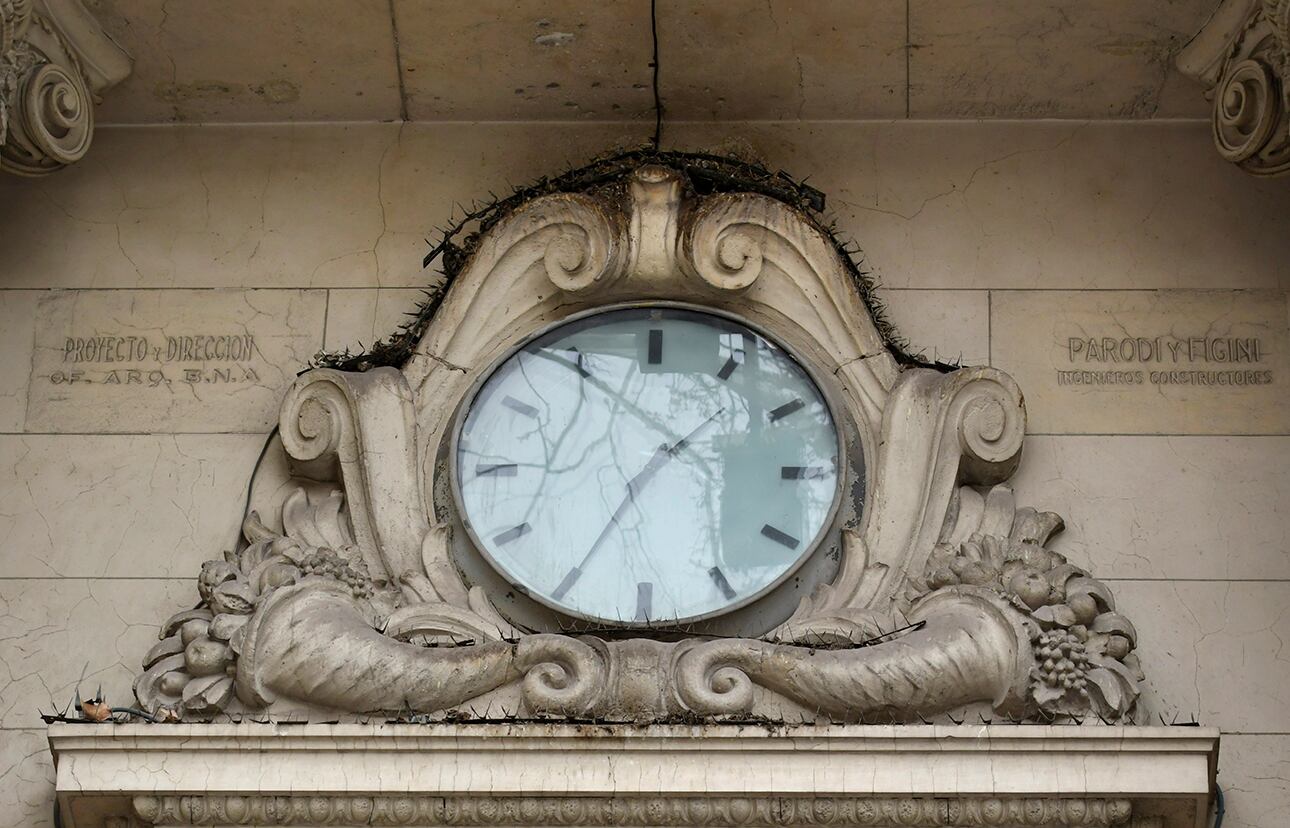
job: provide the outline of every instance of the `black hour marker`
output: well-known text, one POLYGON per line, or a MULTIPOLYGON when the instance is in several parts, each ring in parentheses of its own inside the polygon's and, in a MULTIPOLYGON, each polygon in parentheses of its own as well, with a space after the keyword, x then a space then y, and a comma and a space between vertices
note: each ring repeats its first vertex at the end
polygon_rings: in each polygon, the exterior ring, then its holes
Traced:
POLYGON ((737 594, 731 586, 725 576, 719 567, 715 566, 707 571, 716 585, 721 591, 727 600, 735 598, 737 594))
POLYGON ((522 415, 533 418, 537 418, 539 412, 537 408, 527 404, 507 394, 501 401, 502 405, 522 415))
POLYGON ((799 544, 799 540, 773 526, 766 524, 761 528, 761 534, 766 537, 791 549, 795 549, 799 544))
POLYGON ((584 366, 584 357, 576 347, 571 347, 567 350, 574 355, 574 367, 582 377, 590 377, 590 372, 584 366))
POLYGON ((806 404, 799 398, 797 398, 774 409, 769 412, 769 418, 772 422, 786 417, 803 408, 806 404))
POLYGON ((734 355, 732 354, 719 370, 717 376, 723 381, 728 380, 740 363, 736 360, 734 355))
POLYGON ((571 569, 553 592, 551 597, 557 600, 561 600, 578 579, 582 573, 581 567, 576 566, 571 569))
POLYGON ((637 586, 637 606, 635 620, 640 621, 649 621, 652 610, 652 582, 640 582, 637 586))
POLYGON ((526 522, 498 534, 493 537, 493 542, 499 545, 505 544, 515 540, 528 533, 531 529, 529 524, 526 522))
POLYGON ((656 365, 661 364, 662 360, 663 340, 663 331, 659 329, 651 329, 648 334, 648 353, 647 358, 648 364, 656 365))
POLYGON ((823 467, 817 466, 783 466, 781 469, 781 479, 786 480, 794 480, 817 479, 822 478, 827 474, 827 470, 823 467))
POLYGON ((513 463, 506 463, 504 464, 478 464, 476 470, 477 476, 483 476, 490 475, 497 476, 514 477, 517 473, 517 464, 513 463))

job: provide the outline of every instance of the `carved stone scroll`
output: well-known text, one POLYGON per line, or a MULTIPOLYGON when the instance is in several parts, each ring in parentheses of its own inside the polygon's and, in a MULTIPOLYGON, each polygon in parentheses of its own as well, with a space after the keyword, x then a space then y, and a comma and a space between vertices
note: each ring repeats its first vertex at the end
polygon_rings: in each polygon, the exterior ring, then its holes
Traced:
POLYGON ((135 687, 141 707, 160 716, 196 719, 239 711, 322 710, 336 715, 390 712, 434 719, 486 718, 500 710, 514 717, 643 723, 715 718, 748 722, 818 716, 846 722, 907 721, 977 703, 1017 717, 1129 717, 1138 695, 1137 634, 1105 585, 1046 546, 1062 519, 1018 504, 1005 483, 1020 462, 1026 419, 1021 391, 1010 377, 992 368, 902 368, 887 350, 838 252, 817 225, 795 209, 765 196, 742 193, 697 196, 679 171, 647 165, 597 195, 550 195, 523 204, 481 236, 406 367, 355 373, 319 368, 299 376, 281 405, 281 443, 298 487, 264 523, 253 512, 244 523, 245 544, 204 565, 197 584, 201 605, 170 618, 135 687), (527 627, 498 613, 484 587, 455 566, 454 503, 445 494, 443 456, 463 397, 497 357, 538 330, 582 311, 614 304, 663 301, 713 307, 763 325, 816 365, 849 432, 847 452, 863 453, 865 473, 845 472, 852 499, 835 526, 842 556, 835 575, 804 598, 790 615, 786 601, 737 637, 711 638, 682 629, 584 634, 554 619, 527 627))
POLYGON ((1276 175, 1290 170, 1290 0, 1225 0, 1205 26, 1178 55, 1177 66, 1184 73, 1207 86, 1206 95, 1213 103, 1212 125, 1215 144, 1222 157, 1257 175, 1276 175))
POLYGON ((123 80, 131 70, 130 58, 110 39, 79 0, 0 0, 0 168, 23 175, 44 175, 80 160, 89 149, 94 129, 94 105, 99 94, 123 80))

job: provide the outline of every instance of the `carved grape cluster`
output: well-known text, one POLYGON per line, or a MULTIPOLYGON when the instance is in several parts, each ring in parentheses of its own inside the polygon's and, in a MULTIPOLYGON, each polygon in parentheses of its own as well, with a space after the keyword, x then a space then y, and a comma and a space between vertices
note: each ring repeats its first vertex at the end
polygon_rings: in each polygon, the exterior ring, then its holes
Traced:
POLYGON ((1036 664, 1031 677, 1031 695, 1035 705, 1049 715, 1094 710, 1114 718, 1127 713, 1137 697, 1140 674, 1133 651, 1137 634, 1129 620, 1115 611, 1114 599, 1108 587, 1022 531, 1021 536, 1007 537, 977 534, 960 544, 938 544, 929 560, 927 582, 931 590, 964 585, 995 590, 1025 613, 1032 630, 1036 664))
POLYGON ((373 584, 362 561, 349 562, 332 549, 320 547, 307 554, 300 562, 300 568, 303 574, 331 578, 346 584, 356 598, 363 599, 370 598, 374 593, 373 584))
POLYGON ((1041 685, 1063 694, 1074 693, 1083 698, 1089 697, 1086 674, 1091 664, 1084 645, 1077 636, 1066 630, 1056 629, 1036 634, 1034 642, 1038 666, 1032 669, 1031 678, 1037 691, 1041 685))

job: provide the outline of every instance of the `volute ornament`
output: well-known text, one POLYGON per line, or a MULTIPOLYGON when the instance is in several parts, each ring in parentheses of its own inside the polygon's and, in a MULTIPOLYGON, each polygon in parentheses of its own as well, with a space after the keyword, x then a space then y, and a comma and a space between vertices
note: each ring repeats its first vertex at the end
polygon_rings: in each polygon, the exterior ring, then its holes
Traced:
POLYGON ((1290 0, 1225 0, 1204 27, 1178 55, 1177 64, 1182 72, 1209 87, 1206 95, 1213 104, 1212 126, 1215 145, 1223 158, 1257 175, 1276 175, 1290 170, 1290 0))
MULTIPOLYGON (((135 686, 141 707, 188 720, 222 712, 395 714, 423 719, 552 718, 639 722, 698 719, 907 721, 976 704, 1022 719, 1095 714, 1110 722, 1131 716, 1138 693, 1136 634, 1105 585, 1046 545, 1063 524, 1057 515, 1017 506, 1007 482, 1020 461, 1026 417, 1021 391, 1009 376, 988 366, 947 370, 902 364, 888 347, 834 243, 810 214, 764 195, 734 192, 698 195, 683 172, 649 164, 601 191, 534 198, 488 226, 404 365, 356 372, 319 368, 301 374, 282 402, 279 443, 291 484, 262 487, 243 526, 244 544, 204 566, 198 580, 199 606, 169 619, 135 686), (835 563, 816 584, 783 586, 779 605, 751 606, 732 635, 714 627, 611 630, 518 620, 459 563, 464 532, 444 480, 444 453, 461 402, 490 365, 538 329, 599 305, 679 301, 725 311, 773 332, 813 360, 846 427, 845 451, 864 456, 863 472, 847 470, 850 505, 838 512, 830 536, 835 563)), ((953 821, 939 810, 904 824, 991 824, 992 806, 962 802, 953 821)), ((857 804, 812 802, 811 822, 868 825, 857 804)), ((1111 805, 1091 806, 1035 824, 1116 824, 1111 805)), ((649 824, 704 824, 702 816, 688 817, 649 824)), ((233 803, 201 803, 225 815, 233 803)), ((149 799, 147 810, 177 807, 149 799)))
POLYGON ((129 57, 107 36, 80 0, 0 0, 0 168, 23 175, 45 175, 80 160, 87 152, 94 132, 94 106, 100 94, 124 79, 132 69, 129 57))

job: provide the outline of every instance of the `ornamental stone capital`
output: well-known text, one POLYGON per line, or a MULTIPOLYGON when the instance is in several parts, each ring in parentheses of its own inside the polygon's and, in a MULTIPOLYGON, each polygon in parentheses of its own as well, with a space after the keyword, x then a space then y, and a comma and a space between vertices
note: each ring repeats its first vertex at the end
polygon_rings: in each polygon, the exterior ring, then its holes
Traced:
POLYGON ((1290 0, 1224 0, 1209 21, 1176 58, 1180 71, 1207 86, 1207 96, 1213 103, 1212 120, 1214 140, 1221 156, 1257 175, 1276 175, 1290 170, 1290 51, 1290 0))
POLYGON ((0 169, 23 175, 36 176, 50 173, 82 159, 90 145, 94 127, 93 107, 102 92, 123 80, 131 71, 131 59, 105 32, 79 0, 0 0, 0 169))

